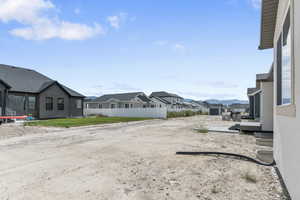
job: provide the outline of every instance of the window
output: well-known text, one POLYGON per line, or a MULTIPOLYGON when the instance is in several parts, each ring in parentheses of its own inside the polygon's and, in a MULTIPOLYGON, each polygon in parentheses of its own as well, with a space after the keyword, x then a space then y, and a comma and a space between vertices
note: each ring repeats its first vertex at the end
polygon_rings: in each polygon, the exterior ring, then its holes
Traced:
POLYGON ((57 101, 57 109, 61 111, 65 110, 64 109, 64 98, 58 98, 57 101))
POLYGON ((36 106, 36 97, 32 96, 29 96, 28 99, 28 108, 31 110, 35 110, 36 106))
POLYGON ((115 104, 111 104, 111 109, 114 109, 115 108, 115 104))
POLYGON ((99 108, 102 109, 102 104, 99 104, 99 108))
POLYGON ((52 111, 53 109, 53 97, 46 97, 46 111, 52 111))
POLYGON ((125 104, 125 108, 129 108, 129 104, 125 104))
POLYGON ((292 43, 291 36, 290 15, 290 12, 289 10, 283 26, 283 30, 281 34, 277 43, 277 97, 277 105, 291 104, 292 102, 292 51, 291 53, 292 48, 291 43, 292 43))
POLYGON ((82 100, 81 99, 77 99, 76 102, 76 107, 77 109, 81 109, 82 107, 82 100))

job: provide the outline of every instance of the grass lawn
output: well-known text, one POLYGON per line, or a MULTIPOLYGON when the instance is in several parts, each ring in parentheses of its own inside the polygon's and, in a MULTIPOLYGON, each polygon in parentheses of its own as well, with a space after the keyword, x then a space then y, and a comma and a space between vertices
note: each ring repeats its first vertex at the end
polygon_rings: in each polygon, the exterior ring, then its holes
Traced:
POLYGON ((124 122, 138 121, 149 120, 149 118, 141 118, 123 117, 89 117, 85 118, 74 118, 58 119, 44 120, 32 122, 27 122, 23 125, 28 126, 39 126, 58 127, 66 127, 64 128, 83 126, 93 125, 102 124, 106 124, 124 122))

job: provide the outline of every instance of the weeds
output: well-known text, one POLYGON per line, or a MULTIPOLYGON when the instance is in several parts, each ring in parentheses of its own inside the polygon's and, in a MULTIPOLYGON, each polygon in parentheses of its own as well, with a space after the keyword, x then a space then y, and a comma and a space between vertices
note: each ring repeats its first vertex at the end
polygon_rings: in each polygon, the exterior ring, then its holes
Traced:
POLYGON ((250 171, 248 171, 241 177, 244 178, 247 182, 252 183, 257 183, 257 179, 255 175, 250 173, 250 171))

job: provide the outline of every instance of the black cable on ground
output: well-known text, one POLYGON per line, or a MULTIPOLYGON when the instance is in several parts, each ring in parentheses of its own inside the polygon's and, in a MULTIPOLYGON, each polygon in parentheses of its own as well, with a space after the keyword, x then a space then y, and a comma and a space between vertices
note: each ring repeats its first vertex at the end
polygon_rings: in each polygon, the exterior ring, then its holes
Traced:
POLYGON ((219 155, 235 157, 241 160, 243 160, 255 163, 259 165, 268 166, 272 166, 276 165, 276 162, 274 161, 271 163, 267 163, 261 162, 250 157, 243 155, 231 153, 219 152, 176 152, 177 155, 194 155, 192 156, 199 155, 219 155))

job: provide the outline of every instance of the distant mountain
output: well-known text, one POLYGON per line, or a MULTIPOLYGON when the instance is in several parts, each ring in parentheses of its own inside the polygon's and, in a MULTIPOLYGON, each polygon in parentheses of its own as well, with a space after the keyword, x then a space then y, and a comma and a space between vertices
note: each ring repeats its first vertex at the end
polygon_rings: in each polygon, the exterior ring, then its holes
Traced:
POLYGON ((245 100, 232 99, 224 100, 213 99, 209 99, 205 101, 211 104, 221 104, 225 105, 240 104, 248 104, 249 102, 245 100))

